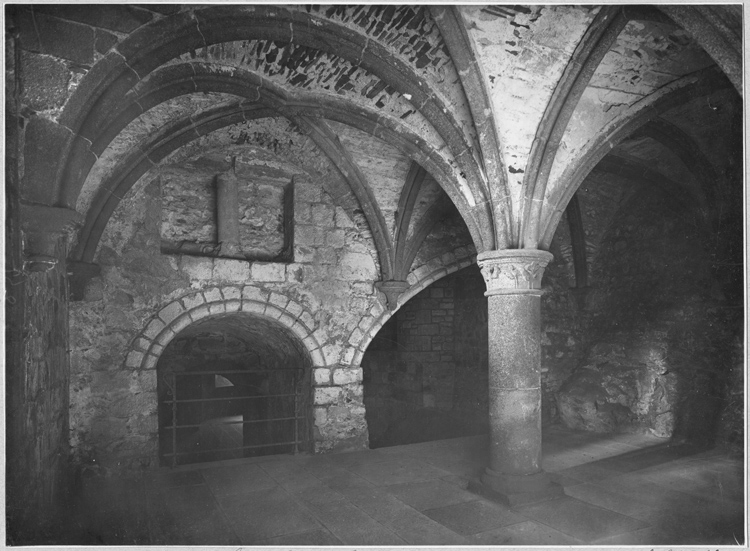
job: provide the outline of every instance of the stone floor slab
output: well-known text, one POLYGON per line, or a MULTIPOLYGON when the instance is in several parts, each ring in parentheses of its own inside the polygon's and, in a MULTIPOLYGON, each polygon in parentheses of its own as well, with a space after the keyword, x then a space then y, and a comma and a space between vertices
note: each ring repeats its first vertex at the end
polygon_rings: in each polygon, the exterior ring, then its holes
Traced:
POLYGON ((612 536, 648 527, 648 524, 638 520, 609 510, 594 506, 576 499, 567 497, 559 499, 517 508, 518 513, 556 529, 583 542, 588 543, 607 536, 612 536))
POLYGON ((568 546, 581 545, 580 541, 555 529, 533 521, 525 521, 506 526, 498 529, 480 533, 470 537, 471 545, 514 546, 568 546))
POLYGON ((471 535, 495 529, 525 520, 525 519, 504 506, 481 499, 424 511, 424 514, 455 532, 462 535, 471 535))
POLYGON ((421 511, 428 509, 433 509, 477 499, 477 495, 467 491, 459 489, 454 485, 439 479, 423 482, 416 482, 387 486, 387 491, 405 503, 421 511))
POLYGON ((397 484, 430 480, 437 479, 450 473, 427 464, 421 461, 409 459, 398 461, 387 461, 351 467, 351 471, 373 484, 383 486, 397 484))
POLYGON ((270 489, 277 485, 276 481, 272 478, 258 465, 252 464, 248 465, 240 465, 203 469, 201 473, 214 494, 218 498, 270 489))
POLYGON ((244 545, 253 545, 270 538, 318 530, 322 528, 319 522, 289 494, 281 488, 276 487, 269 489, 256 491, 251 494, 237 494, 219 499, 222 510, 230 522, 236 534, 244 545))
POLYGON ((392 531, 381 524, 349 502, 335 501, 318 506, 311 511, 315 516, 330 532, 347 545, 404 545, 406 542, 392 531))

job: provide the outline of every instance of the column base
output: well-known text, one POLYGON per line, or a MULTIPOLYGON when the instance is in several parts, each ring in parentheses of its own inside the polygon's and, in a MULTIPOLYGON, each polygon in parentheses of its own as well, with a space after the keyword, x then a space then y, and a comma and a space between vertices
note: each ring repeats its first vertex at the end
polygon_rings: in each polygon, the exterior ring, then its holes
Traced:
POLYGON ((530 475, 510 475, 499 473, 488 469, 478 478, 471 479, 468 486, 469 490, 491 500, 500 502, 512 507, 554 499, 565 495, 562 485, 552 481, 547 473, 543 471, 530 475))

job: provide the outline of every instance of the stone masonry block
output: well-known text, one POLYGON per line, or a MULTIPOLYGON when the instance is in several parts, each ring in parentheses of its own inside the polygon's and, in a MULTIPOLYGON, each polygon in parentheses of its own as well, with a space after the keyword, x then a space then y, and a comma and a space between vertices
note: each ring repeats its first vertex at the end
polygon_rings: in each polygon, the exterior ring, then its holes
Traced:
POLYGON ((304 202, 309 203, 313 203, 320 202, 322 195, 322 190, 320 186, 312 182, 304 181, 298 181, 295 178, 295 198, 297 202, 302 203, 304 202))
POLYGON ((147 351, 151 345, 152 341, 141 337, 139 337, 134 341, 133 346, 136 349, 143 351, 147 351))
POLYGON ((333 371, 333 383, 336 385, 344 385, 362 382, 362 367, 349 367, 347 368, 338 368, 333 371))
POLYGON ((331 370, 328 368, 315 368, 313 373, 314 375, 314 382, 315 386, 329 386, 331 383, 331 370))
POLYGON ((350 347, 348 348, 347 348, 343 356, 342 361, 344 364, 351 365, 356 354, 358 349, 354 347, 350 347))
POLYGON ((304 310, 302 306, 294 300, 290 300, 286 307, 286 311, 292 316, 298 318, 303 311, 304 310))
POLYGON ((278 263, 263 263, 257 262, 252 264, 251 269, 251 279, 257 281, 262 281, 281 282, 285 281, 285 265, 278 263))
POLYGON ((211 258, 183 255, 181 259, 181 267, 191 280, 198 280, 207 281, 212 279, 213 275, 213 263, 211 258))
POLYGON ((344 247, 346 244, 346 232, 342 229, 336 229, 328 232, 326 238, 326 245, 330 247, 335 249, 344 247))
POLYGON ((240 287, 225 287, 221 289, 221 291, 223 296, 225 300, 239 300, 242 298, 241 291, 240 287))
POLYGON ((289 300, 287 296, 272 292, 269 299, 269 302, 274 305, 283 310, 286 310, 286 307, 289 302, 289 300))
POLYGON ((319 387, 315 389, 314 400, 314 405, 328 405, 337 403, 342 393, 342 389, 338 387, 319 387))
POLYGON ((312 224, 312 217, 309 203, 301 202, 297 202, 294 212, 295 216, 295 222, 298 224, 312 224))
POLYGON ((369 315, 365 315, 361 320, 358 325, 359 328, 364 332, 366 332, 372 325, 374 321, 374 317, 369 315))
POLYGON ((444 254, 441 256, 441 261, 444 266, 448 266, 454 264, 456 261, 456 256, 453 252, 449 252, 444 254))
POLYGON ((335 216, 335 223, 336 227, 343 228, 352 228, 356 227, 344 209, 340 207, 336 207, 335 216))
POLYGON ((294 251, 294 257, 295 263, 310 263, 314 262, 316 254, 316 249, 314 248, 302 246, 295 246, 294 251))
POLYGON ((264 313, 264 315, 270 318, 278 320, 284 316, 285 312, 277 307, 267 303, 264 313))
POLYGON ((263 314, 265 310, 265 303, 256 302, 256 301, 246 300, 242 302, 241 311, 256 314, 263 314))
POLYGON ((304 310, 298 317, 299 322, 303 323, 308 329, 308 330, 312 331, 315 326, 315 321, 312 315, 308 312, 304 310))
POLYGON ((226 308, 225 303, 221 302, 217 302, 219 303, 213 303, 208 305, 209 307, 209 315, 216 315, 221 314, 226 312, 226 308))
POLYGON ((320 427, 326 424, 328 420, 328 414, 327 416, 328 407, 314 407, 314 420, 315 426, 320 427))
POLYGON ((171 328, 177 333, 178 333, 190 325, 192 321, 189 315, 184 314, 171 323, 171 328))
POLYGON ((224 304, 226 312, 236 312, 240 310, 241 306, 241 301, 239 300, 229 300, 224 303, 224 304))
POLYGON ((165 325, 162 320, 158 318, 154 318, 148 325, 146 329, 143 334, 146 338, 153 339, 164 329, 165 325))
POLYGON ((218 258, 214 260, 213 273, 213 279, 224 280, 240 283, 250 280, 250 264, 246 261, 232 259, 218 258))
POLYGON ((319 347, 314 349, 310 350, 310 356, 314 367, 320 367, 325 365, 325 359, 319 347))
POLYGON ((219 302, 223 300, 223 297, 219 288, 212 288, 204 291, 204 297, 207 303, 215 302, 219 302))
POLYGON ((131 351, 127 356, 125 363, 125 366, 131 368, 135 369, 139 369, 143 361, 145 355, 141 352, 137 351, 131 351))
POLYGON ((292 332, 299 338, 304 341, 304 340, 309 334, 309 330, 303 325, 297 321, 291 328, 292 332))
POLYGON ((317 226, 330 227, 334 225, 334 207, 327 204, 320 203, 311 205, 311 215, 313 224, 317 226))
POLYGON ((339 359, 341 354, 341 350, 340 346, 332 343, 328 343, 322 347, 322 351, 328 365, 337 363, 339 359))
POLYGON ((303 338, 303 343, 309 351, 310 350, 311 350, 319 347, 318 342, 314 335, 309 335, 308 333, 308 337, 303 338))
POLYGON ((158 357, 150 354, 146 356, 146 357, 142 367, 147 370, 151 369, 155 369, 158 361, 158 357))
POLYGON ((329 334, 327 326, 323 326, 321 325, 314 331, 313 335, 318 343, 324 343, 329 340, 330 335, 329 334))
POLYGON ((158 316, 163 320, 165 324, 170 324, 172 321, 185 312, 184 306, 178 302, 174 302, 169 304, 163 308, 158 312, 158 316))
POLYGON ((205 299, 202 293, 198 293, 196 294, 183 297, 180 299, 186 310, 190 310, 201 305, 205 303, 205 299))
POLYGON ((194 322, 209 315, 209 304, 205 304, 189 311, 189 315, 194 322))
POLYGON ((154 342, 148 351, 150 354, 159 355, 162 353, 165 347, 162 343, 163 342, 154 342))
POLYGON ((356 328, 351 334, 349 338, 349 342, 352 346, 357 347, 360 343, 363 337, 364 336, 362 331, 358 328, 356 328))
POLYGON ((270 294, 269 292, 254 286, 245 286, 242 290, 242 300, 251 300, 266 303, 270 294))

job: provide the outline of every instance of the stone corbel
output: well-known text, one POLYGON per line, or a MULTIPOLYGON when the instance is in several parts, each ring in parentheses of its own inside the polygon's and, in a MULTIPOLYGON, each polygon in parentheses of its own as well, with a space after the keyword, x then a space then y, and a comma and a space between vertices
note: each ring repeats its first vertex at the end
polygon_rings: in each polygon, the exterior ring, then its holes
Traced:
POLYGON ((545 267, 553 259, 553 255, 546 251, 530 249, 507 249, 488 251, 478 254, 477 260, 487 286, 486 296, 502 294, 541 294, 541 282, 545 267))
POLYGON ((70 301, 79 301, 84 299, 85 291, 86 287, 91 280, 101 274, 101 267, 97 264, 79 261, 68 260, 66 268, 69 279, 70 301))
POLYGON ((41 205, 30 205, 20 204, 21 226, 24 238, 24 270, 32 272, 47 271, 55 267, 60 259, 56 249, 60 237, 81 224, 83 217, 77 212, 71 209, 41 205))
POLYGON ((387 280, 383 281, 375 282, 375 288, 379 290, 386 298, 386 302, 388 309, 392 311, 396 309, 399 296, 410 287, 409 283, 405 281, 391 280, 387 280))

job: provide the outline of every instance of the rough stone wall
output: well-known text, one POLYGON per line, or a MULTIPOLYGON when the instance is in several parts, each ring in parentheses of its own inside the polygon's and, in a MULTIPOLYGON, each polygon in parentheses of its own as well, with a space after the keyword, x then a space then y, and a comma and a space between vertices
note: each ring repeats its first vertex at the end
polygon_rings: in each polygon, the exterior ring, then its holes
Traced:
POLYGON ((65 268, 66 242, 64 237, 57 242, 56 263, 50 270, 37 272, 19 271, 11 267, 5 279, 15 291, 10 294, 9 324, 6 328, 8 347, 6 378, 8 402, 6 408, 8 493, 7 512, 10 540, 18 543, 28 542, 30 537, 38 540, 45 525, 55 523, 56 507, 62 504, 68 490, 67 465, 68 441, 68 390, 69 366, 67 349, 68 329, 67 290, 65 268))
POLYGON ((483 280, 475 266, 440 279, 411 299, 386 323, 371 344, 362 361, 365 378, 365 400, 371 443, 374 447, 450 437, 481 432, 487 428, 487 322, 483 280))
POLYGON ((561 251, 570 242, 567 238, 567 221, 563 219, 552 243, 551 251, 554 257, 545 269, 543 280, 543 291, 541 303, 541 334, 542 354, 541 358, 542 408, 542 421, 545 425, 559 421, 559 410, 556 396, 563 382, 580 362, 583 352, 581 313, 572 285, 575 281, 572 264, 561 251))
POLYGON ((741 310, 727 300, 713 277, 708 255, 702 247, 700 224, 691 212, 675 207, 672 199, 663 191, 651 188, 643 190, 621 209, 604 239, 592 271, 594 286, 588 301, 585 331, 586 357, 560 389, 557 397, 563 422, 570 427, 604 432, 648 430, 659 436, 684 438, 713 444, 725 397, 725 388, 732 366, 732 342, 741 332, 741 310))
POLYGON ((67 250, 67 236, 51 237, 49 243, 52 263, 46 271, 31 271, 23 250, 29 236, 22 234, 21 199, 24 193, 21 184, 24 175, 23 152, 29 113, 24 106, 33 103, 34 88, 23 87, 22 68, 27 66, 26 54, 19 47, 13 12, 6 18, 5 81, 5 215, 5 369, 6 501, 6 543, 14 545, 45 541, 47 529, 53 529, 69 487, 67 468, 68 387, 69 369, 67 349, 68 316, 65 258, 67 250))
MULTIPOLYGON (((92 280, 85 291, 85 300, 71 304, 71 443, 74 461, 82 466, 102 465, 106 468, 137 468, 153 466, 156 456, 157 434, 155 359, 141 361, 150 349, 150 340, 166 326, 157 316, 167 304, 217 303, 215 310, 225 312, 233 296, 263 296, 294 317, 302 316, 302 308, 311 313, 301 318, 320 347, 315 349, 313 414, 316 452, 366 447, 367 434, 362 397, 361 370, 351 362, 364 333, 357 326, 368 327, 384 310, 372 284, 378 278, 372 242, 362 236, 342 210, 336 206, 318 183, 295 178, 295 262, 288 264, 160 254, 160 232, 163 213, 158 178, 138 183, 122 201, 105 231, 96 260, 101 266, 101 276, 92 280)), ((270 306, 256 313, 270 315, 270 306)))

